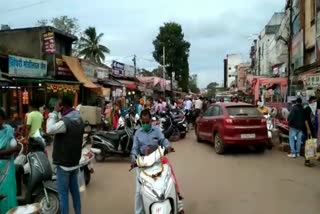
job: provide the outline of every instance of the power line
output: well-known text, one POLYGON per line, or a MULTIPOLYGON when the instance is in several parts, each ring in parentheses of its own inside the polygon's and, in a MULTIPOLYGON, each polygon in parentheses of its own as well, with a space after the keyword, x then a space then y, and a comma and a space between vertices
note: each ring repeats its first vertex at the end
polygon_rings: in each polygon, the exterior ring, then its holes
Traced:
POLYGON ((45 1, 47 0, 41 0, 43 1, 34 2, 36 3, 29 4, 22 6, 14 8, 13 8, 6 10, 5 10, 1 12, 2 14, 7 13, 13 12, 19 10, 21 10, 32 7, 42 4, 46 3, 48 3, 46 2, 50 0, 45 1))

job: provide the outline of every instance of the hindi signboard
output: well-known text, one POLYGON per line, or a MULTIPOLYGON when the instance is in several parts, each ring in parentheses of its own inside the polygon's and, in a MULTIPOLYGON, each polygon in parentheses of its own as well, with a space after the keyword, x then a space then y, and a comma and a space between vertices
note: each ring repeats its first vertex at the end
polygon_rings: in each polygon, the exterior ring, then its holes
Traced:
POLYGON ((47 62, 43 60, 28 58, 10 55, 9 56, 9 75, 23 77, 43 77, 47 76, 47 62))

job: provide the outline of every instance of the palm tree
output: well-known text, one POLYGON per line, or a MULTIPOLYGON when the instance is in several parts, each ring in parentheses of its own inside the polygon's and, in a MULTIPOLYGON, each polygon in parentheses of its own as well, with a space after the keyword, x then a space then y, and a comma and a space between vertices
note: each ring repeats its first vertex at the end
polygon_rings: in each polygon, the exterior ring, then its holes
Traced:
POLYGON ((109 48, 105 46, 100 44, 102 36, 105 34, 101 33, 98 36, 95 27, 88 27, 84 32, 84 37, 83 35, 80 39, 80 43, 79 47, 80 49, 79 56, 83 56, 84 58, 95 62, 100 63, 105 60, 105 54, 109 54, 110 52, 109 48))

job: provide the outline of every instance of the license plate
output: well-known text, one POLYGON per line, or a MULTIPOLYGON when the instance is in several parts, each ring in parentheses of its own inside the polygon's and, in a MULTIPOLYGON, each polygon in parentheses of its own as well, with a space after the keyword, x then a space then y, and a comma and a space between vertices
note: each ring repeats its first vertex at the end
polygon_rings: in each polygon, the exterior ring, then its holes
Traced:
POLYGON ((254 134, 241 134, 241 138, 244 139, 251 139, 256 138, 256 135, 254 134))

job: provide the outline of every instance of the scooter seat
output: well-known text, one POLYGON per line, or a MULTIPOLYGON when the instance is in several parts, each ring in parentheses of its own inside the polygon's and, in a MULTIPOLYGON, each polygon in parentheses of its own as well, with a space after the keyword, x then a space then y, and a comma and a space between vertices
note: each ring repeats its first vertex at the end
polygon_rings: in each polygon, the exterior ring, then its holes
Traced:
POLYGON ((124 130, 117 130, 115 131, 105 132, 101 133, 97 133, 97 134, 102 136, 107 139, 113 140, 114 141, 118 141, 120 140, 122 136, 126 135, 126 131, 124 130))

